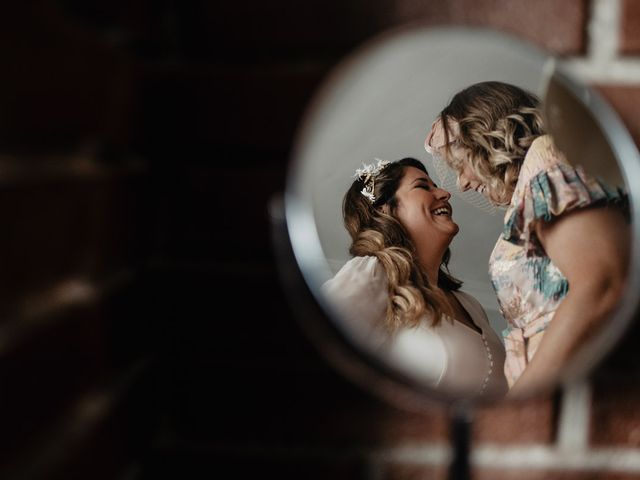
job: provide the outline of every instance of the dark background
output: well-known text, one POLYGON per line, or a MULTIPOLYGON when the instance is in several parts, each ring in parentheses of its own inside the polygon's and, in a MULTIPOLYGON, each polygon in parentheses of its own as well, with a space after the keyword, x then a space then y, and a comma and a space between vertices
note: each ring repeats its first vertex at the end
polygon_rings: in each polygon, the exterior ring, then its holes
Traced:
MULTIPOLYGON (((374 34, 405 23, 483 25, 515 33, 559 55, 585 55, 589 1, 336 1, 112 1, 42 0, 4 5, 0 20, 0 211, 2 219, 0 301, 0 426, 0 478, 15 479, 316 478, 432 478, 444 472, 389 465, 379 470, 371 460, 378 449, 409 442, 447 443, 447 414, 440 407, 419 415, 386 404, 330 368, 304 334, 282 288, 268 210, 270 201, 283 191, 292 142, 308 101, 333 66, 374 34)), ((638 373, 633 347, 622 347, 596 377, 590 441, 600 445, 637 445, 637 391, 627 389, 638 373)), ((551 444, 556 437, 557 397, 549 396, 516 405, 499 405, 477 412, 473 441, 509 444, 551 444)), ((624 113, 637 92, 600 86, 624 113)))

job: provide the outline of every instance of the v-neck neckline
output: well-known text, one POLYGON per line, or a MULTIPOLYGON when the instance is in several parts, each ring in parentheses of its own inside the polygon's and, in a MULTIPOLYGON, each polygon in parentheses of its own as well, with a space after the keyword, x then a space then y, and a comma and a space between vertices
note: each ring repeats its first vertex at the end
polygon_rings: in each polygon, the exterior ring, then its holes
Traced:
POLYGON ((465 299, 460 296, 457 291, 451 291, 451 292, 458 302, 460 306, 464 311, 467 315, 470 321, 477 329, 473 328, 465 323, 453 317, 453 321, 461 325, 475 333, 481 336, 485 335, 484 334, 484 330, 478 325, 477 325, 469 311, 468 306, 465 299))

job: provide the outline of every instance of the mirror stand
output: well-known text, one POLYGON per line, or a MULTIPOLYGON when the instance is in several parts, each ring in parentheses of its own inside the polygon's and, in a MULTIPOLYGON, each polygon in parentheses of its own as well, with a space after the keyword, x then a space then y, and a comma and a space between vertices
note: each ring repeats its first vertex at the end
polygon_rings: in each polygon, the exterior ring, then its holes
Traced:
POLYGON ((466 402, 457 402, 452 405, 449 410, 449 435, 451 450, 451 457, 447 479, 450 480, 471 480, 470 456, 471 448, 471 433, 473 417, 472 412, 472 406, 466 402))

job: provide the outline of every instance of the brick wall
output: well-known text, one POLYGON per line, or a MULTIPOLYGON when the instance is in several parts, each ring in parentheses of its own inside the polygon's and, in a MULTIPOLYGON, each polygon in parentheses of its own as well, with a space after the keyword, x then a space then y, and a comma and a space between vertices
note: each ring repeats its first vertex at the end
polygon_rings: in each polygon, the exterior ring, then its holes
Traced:
MULTIPOLYGON (((8 234, 1 237, 5 276, 0 283, 0 311, 7 312, 0 328, 3 364, 2 463, 2 478, 119 478, 151 480, 169 478, 389 479, 445 478, 450 451, 447 412, 439 406, 417 414, 387 404, 331 367, 304 334, 281 285, 267 208, 271 198, 283 191, 291 143, 303 111, 321 80, 341 58, 374 34, 408 21, 489 26, 520 35, 563 57, 583 80, 601 91, 617 110, 640 144, 639 8, 633 0, 524 0, 324 0, 264 2, 68 1, 43 0, 8 8, 0 20, 4 48, 0 63, 0 171, 8 173, 0 191, 5 200, 0 210, 8 234)), ((640 364, 635 345, 640 334, 635 327, 585 384, 521 403, 484 407, 474 412, 472 466, 475 479, 640 479, 640 364)))
MULTIPOLYGON (((437 408, 417 414, 388 405, 334 371, 299 332, 296 321, 281 292, 271 258, 256 239, 267 236, 266 205, 273 194, 281 191, 289 146, 305 103, 332 66, 369 36, 406 21, 421 21, 428 24, 458 23, 488 26, 518 34, 563 57, 581 79, 600 90, 619 112, 636 140, 640 141, 640 120, 636 111, 640 73, 633 52, 633 2, 543 1, 394 1, 356 2, 278 2, 249 7, 226 3, 220 8, 231 22, 220 21, 188 53, 204 64, 191 67, 189 78, 182 71, 170 80, 202 93, 201 105, 205 105, 195 125, 205 150, 213 143, 224 150, 211 155, 234 160, 215 165, 202 162, 192 173, 205 188, 190 192, 187 205, 199 211, 207 203, 218 207, 225 202, 206 188, 206 178, 219 177, 233 188, 218 192, 228 196, 235 212, 222 223, 231 237, 205 236, 208 261, 220 247, 226 259, 206 268, 193 258, 171 266, 189 278, 189 308, 210 312, 216 310, 196 292, 215 288, 223 301, 240 309, 232 322, 208 321, 217 315, 202 315, 195 328, 200 333, 188 349, 177 347, 185 364, 177 368, 169 433, 149 463, 149 479, 162 472, 204 472, 239 478, 263 475, 281 478, 359 478, 368 479, 445 478, 449 459, 447 411, 437 408), (245 191, 260 191, 249 203, 236 197, 234 178, 245 191), (211 96, 226 114, 224 120, 210 116, 211 96), (251 246, 245 244, 243 223, 251 217, 251 246), (245 290, 259 296, 252 306, 244 302, 245 290), (215 86, 205 94, 202 85, 215 86)), ((640 426, 636 412, 638 367, 633 345, 638 332, 630 332, 626 343, 612 355, 587 384, 518 404, 498 405, 477 410, 474 415, 472 463, 475 479, 640 478, 640 426)), ((199 246, 204 226, 179 243, 199 246)), ((190 220, 199 214, 177 209, 190 220)))

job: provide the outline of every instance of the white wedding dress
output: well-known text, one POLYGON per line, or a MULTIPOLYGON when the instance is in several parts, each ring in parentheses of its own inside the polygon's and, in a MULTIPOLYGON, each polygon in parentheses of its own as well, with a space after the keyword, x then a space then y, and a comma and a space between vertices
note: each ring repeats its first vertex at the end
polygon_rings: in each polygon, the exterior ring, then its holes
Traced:
POLYGON ((431 326, 426 316, 421 324, 414 328, 402 328, 391 337, 378 327, 382 324, 386 315, 387 301, 387 279, 384 269, 375 256, 353 257, 329 280, 323 284, 322 292, 341 321, 342 326, 357 338, 361 339, 392 365, 409 377, 449 395, 461 397, 471 397, 479 395, 504 395, 508 388, 503 372, 505 353, 502 342, 490 325, 484 310, 476 299, 460 290, 453 293, 482 333, 449 317, 444 317, 439 326, 431 326))

